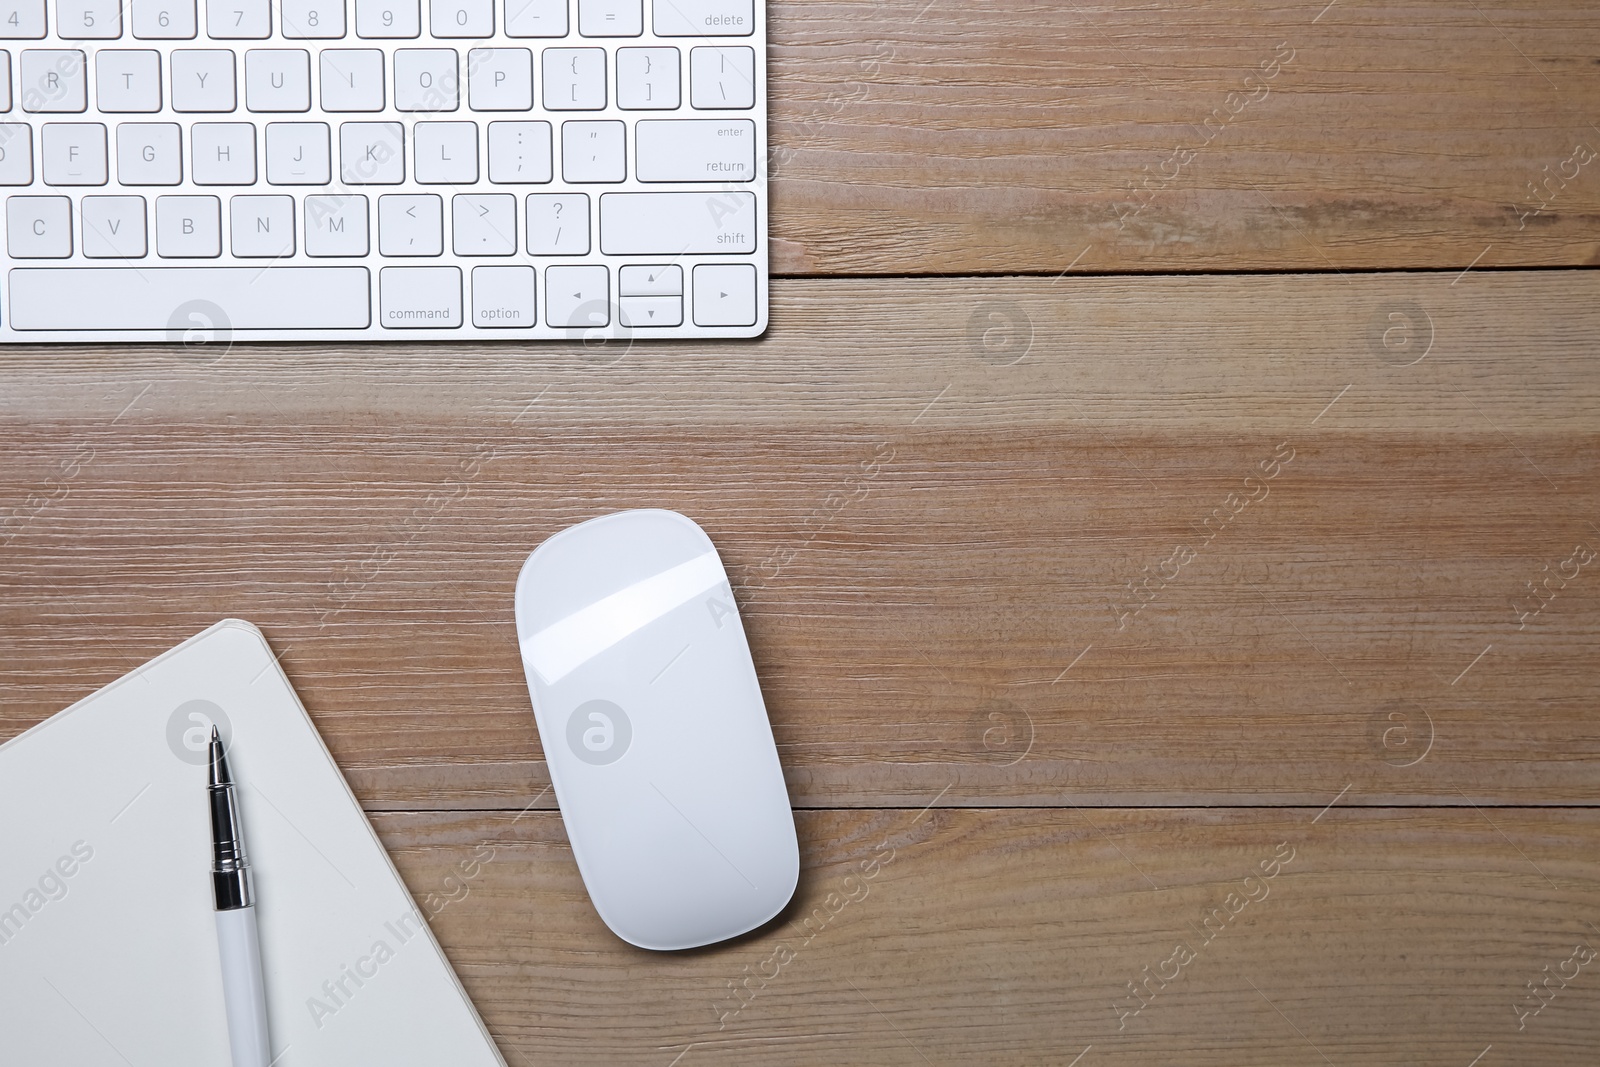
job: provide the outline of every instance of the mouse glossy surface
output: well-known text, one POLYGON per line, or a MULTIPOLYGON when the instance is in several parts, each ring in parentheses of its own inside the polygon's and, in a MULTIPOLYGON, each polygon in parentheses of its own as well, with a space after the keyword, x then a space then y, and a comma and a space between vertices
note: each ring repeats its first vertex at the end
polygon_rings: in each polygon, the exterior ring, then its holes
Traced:
POLYGON ((707 535, 690 519, 670 511, 642 510, 607 515, 553 535, 530 556, 519 577, 516 596, 517 626, 538 729, 575 858, 599 916, 625 941, 649 949, 680 949, 716 942, 753 929, 777 914, 794 894, 799 864, 792 810, 746 638, 721 561, 707 535))

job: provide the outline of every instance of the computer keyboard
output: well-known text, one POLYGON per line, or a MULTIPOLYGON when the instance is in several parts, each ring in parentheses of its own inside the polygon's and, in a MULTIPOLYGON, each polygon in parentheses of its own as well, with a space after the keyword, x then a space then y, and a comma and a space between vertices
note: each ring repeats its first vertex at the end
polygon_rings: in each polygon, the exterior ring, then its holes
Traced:
POLYGON ((109 341, 755 337, 768 323, 765 12, 757 0, 0 0, 0 195, 5 199, 0 341, 109 341))

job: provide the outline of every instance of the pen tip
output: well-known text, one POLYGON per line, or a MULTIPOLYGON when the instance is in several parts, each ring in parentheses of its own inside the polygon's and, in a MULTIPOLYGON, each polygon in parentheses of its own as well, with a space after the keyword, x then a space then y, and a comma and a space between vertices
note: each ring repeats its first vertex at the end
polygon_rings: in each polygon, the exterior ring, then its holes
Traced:
POLYGON ((209 784, 214 787, 231 784, 231 777, 219 731, 213 725, 209 746, 209 784))

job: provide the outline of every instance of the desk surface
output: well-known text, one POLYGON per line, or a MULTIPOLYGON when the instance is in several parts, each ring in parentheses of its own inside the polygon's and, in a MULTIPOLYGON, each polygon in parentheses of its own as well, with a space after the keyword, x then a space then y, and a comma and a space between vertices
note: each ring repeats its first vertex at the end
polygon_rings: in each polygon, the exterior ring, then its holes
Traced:
POLYGON ((15 348, 0 354, 0 736, 10 736, 227 614, 252 620, 267 633, 511 1064, 1284 1064, 1591 1064, 1600 976, 1577 945, 1600 947, 1600 652, 1600 361, 1600 224, 1600 17, 1585 3, 1111 5, 905 2, 772 4, 774 326, 761 342, 590 350, 565 345, 468 347, 15 348), (706 526, 735 576, 797 813, 805 866, 795 904, 760 935, 670 959, 630 949, 606 932, 585 898, 551 795, 517 659, 509 601, 518 564, 543 537, 595 513, 635 506, 675 507, 706 526))

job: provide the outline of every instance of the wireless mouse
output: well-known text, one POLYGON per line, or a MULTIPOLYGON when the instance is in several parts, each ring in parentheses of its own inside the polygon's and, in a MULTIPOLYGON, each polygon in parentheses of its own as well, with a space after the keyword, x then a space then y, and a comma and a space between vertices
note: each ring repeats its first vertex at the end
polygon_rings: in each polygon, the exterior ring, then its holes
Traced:
POLYGON ((706 533, 686 516, 666 510, 634 510, 596 518, 554 535, 536 549, 522 568, 515 591, 517 628, 538 731, 575 860, 599 916, 622 940, 649 950, 679 950, 724 940, 761 926, 787 905, 798 883, 799 857, 792 810, 743 626, 719 555, 706 533))

